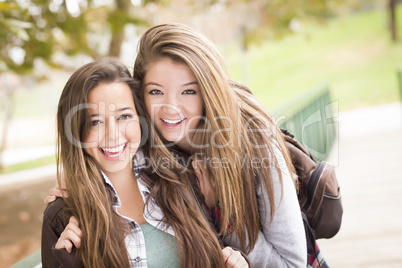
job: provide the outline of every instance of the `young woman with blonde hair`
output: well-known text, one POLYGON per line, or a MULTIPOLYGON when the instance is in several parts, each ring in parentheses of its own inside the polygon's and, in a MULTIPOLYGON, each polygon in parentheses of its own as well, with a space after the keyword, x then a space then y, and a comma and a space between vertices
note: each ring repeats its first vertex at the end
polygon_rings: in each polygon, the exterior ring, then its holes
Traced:
MULTIPOLYGON (((151 27, 141 37, 137 56, 134 67, 134 77, 142 82, 142 92, 139 96, 146 106, 148 121, 152 122, 146 154, 150 156, 153 168, 160 177, 178 177, 169 168, 161 165, 159 159, 170 159, 181 153, 193 154, 193 165, 208 206, 214 213, 219 234, 227 245, 239 248, 248 254, 252 267, 306 267, 307 250, 304 230, 294 182, 291 175, 294 171, 289 154, 279 131, 269 114, 246 87, 230 80, 219 52, 209 40, 191 28, 177 23, 168 23, 151 27)), ((186 159, 180 162, 186 166, 186 159)))
MULTIPOLYGON (((68 194, 50 203, 44 213, 42 235, 42 263, 43 267, 171 267, 248 267, 246 261, 239 253, 227 248, 222 250, 216 236, 201 213, 186 176, 160 177, 148 172, 139 173, 145 164, 142 152, 138 150, 141 140, 141 116, 144 112, 136 94, 141 93, 139 85, 131 76, 127 68, 117 61, 110 59, 105 61, 89 63, 78 69, 70 78, 64 88, 60 98, 57 114, 58 146, 58 183, 63 178, 68 194)), ((172 172, 180 172, 173 168, 172 172)))

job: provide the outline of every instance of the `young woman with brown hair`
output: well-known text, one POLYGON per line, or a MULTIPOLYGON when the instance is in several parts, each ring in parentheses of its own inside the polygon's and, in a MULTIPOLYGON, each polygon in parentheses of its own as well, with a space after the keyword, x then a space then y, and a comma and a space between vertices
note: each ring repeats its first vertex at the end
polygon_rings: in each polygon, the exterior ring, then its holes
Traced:
POLYGON ((219 242, 203 216, 191 190, 187 177, 160 177, 144 172, 140 177, 139 172, 144 165, 142 152, 138 150, 141 140, 141 117, 144 113, 135 93, 141 92, 139 85, 132 78, 127 68, 117 61, 109 59, 104 61, 89 63, 78 69, 70 78, 64 88, 60 98, 57 114, 58 146, 58 184, 63 176, 68 195, 51 202, 44 213, 42 235, 42 267, 178 267, 248 267, 245 259, 229 248, 221 249, 219 242))
POLYGON ((163 178, 181 176, 160 164, 159 159, 167 159, 174 161, 175 152, 182 152, 196 156, 197 161, 193 163, 200 185, 208 205, 216 218, 219 234, 227 245, 237 247, 247 253, 253 267, 305 267, 307 254, 305 235, 294 182, 291 175, 294 171, 290 157, 279 130, 269 114, 246 87, 230 80, 225 68, 221 55, 212 43, 196 31, 184 25, 176 23, 168 23, 151 27, 142 35, 134 68, 134 77, 143 83, 139 101, 146 104, 147 120, 152 123, 147 147, 144 152, 150 156, 154 170, 163 178))

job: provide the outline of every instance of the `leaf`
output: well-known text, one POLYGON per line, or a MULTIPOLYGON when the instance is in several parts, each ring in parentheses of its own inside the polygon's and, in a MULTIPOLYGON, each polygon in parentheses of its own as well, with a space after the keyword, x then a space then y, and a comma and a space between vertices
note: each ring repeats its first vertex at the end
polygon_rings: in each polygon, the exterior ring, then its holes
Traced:
POLYGON ((32 23, 18 20, 14 19, 6 19, 6 23, 10 25, 12 27, 14 27, 28 29, 33 27, 32 23))

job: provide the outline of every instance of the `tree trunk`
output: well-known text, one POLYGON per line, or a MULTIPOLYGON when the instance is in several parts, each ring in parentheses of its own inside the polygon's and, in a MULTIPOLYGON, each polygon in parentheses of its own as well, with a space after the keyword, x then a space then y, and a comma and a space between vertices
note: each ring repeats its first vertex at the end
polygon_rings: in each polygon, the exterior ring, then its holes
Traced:
POLYGON ((389 4, 390 20, 390 28, 392 41, 395 42, 397 41, 397 35, 396 18, 396 8, 397 0, 389 0, 389 4))
POLYGON ((112 31, 112 36, 110 45, 109 50, 109 56, 112 57, 118 57, 120 56, 121 48, 125 36, 124 35, 125 19, 122 17, 120 17, 124 15, 120 12, 122 11, 126 11, 127 13, 129 9, 131 4, 130 0, 115 0, 116 6, 115 10, 110 13, 115 13, 110 15, 114 18, 114 22, 109 22, 115 24, 111 27, 112 31))
POLYGON ((124 29, 122 29, 117 32, 113 32, 109 49, 109 53, 108 53, 110 57, 116 57, 118 58, 120 56, 121 48, 124 38, 124 29))

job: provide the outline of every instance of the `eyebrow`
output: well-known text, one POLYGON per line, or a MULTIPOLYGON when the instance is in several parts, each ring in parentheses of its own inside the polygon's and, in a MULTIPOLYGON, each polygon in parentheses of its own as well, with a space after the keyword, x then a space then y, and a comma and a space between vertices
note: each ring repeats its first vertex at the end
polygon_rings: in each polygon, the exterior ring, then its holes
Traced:
POLYGON ((198 85, 198 82, 197 81, 194 81, 190 82, 182 85, 185 86, 194 85, 198 85))
MULTIPOLYGON (((130 107, 122 107, 124 108, 120 108, 115 111, 118 112, 123 112, 127 110, 131 110, 133 112, 135 111, 130 107)), ((102 115, 100 114, 92 114, 90 115, 91 119, 93 117, 98 117, 102 115)))
POLYGON ((115 111, 119 112, 122 112, 128 110, 135 111, 130 107, 122 107, 124 108, 120 108, 115 111))
POLYGON ((149 82, 145 84, 145 88, 146 87, 150 85, 153 85, 161 87, 163 87, 163 86, 157 83, 153 82, 149 82))
MULTIPOLYGON (((146 87, 150 85, 153 85, 161 87, 164 87, 160 84, 155 82, 149 82, 145 84, 145 88, 146 87)), ((197 85, 198 85, 198 82, 196 81, 193 81, 186 83, 181 86, 197 85)))

